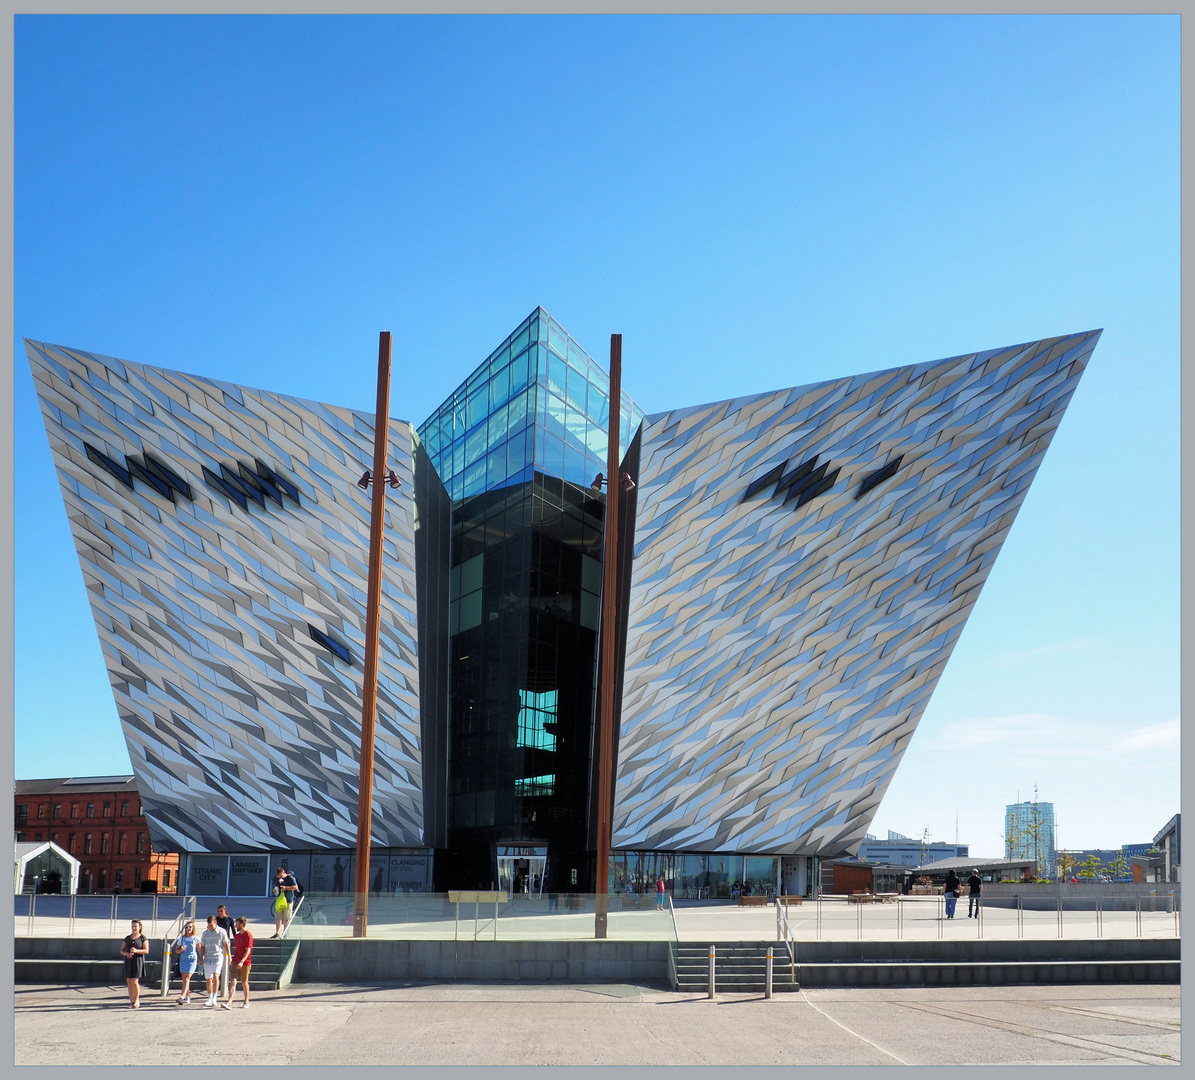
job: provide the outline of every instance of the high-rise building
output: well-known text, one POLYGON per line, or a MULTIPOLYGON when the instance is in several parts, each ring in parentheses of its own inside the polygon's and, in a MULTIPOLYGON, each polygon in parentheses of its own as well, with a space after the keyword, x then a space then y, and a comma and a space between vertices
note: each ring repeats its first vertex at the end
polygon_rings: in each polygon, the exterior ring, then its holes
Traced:
POLYGON ((1005 859, 1032 859, 1036 862, 1038 876, 1052 879, 1057 875, 1054 814, 1053 804, 1048 802, 1030 801, 1006 805, 1005 828, 1005 859))
MULTIPOLYGON (((677 891, 727 892, 734 881, 804 893, 818 880, 818 859, 845 854, 861 842, 1095 346, 1098 330, 645 416, 625 394, 621 407, 621 545, 618 625, 600 624, 606 494, 592 480, 607 467, 608 376, 542 309, 535 309, 422 425, 388 418, 392 466, 402 486, 388 493, 370 880, 386 890, 485 886, 582 891, 663 876, 677 891), (596 868, 596 660, 602 632, 616 644, 612 857, 596 868)), ((26 347, 137 783, 156 846, 180 852, 188 891, 265 891, 273 866, 284 863, 316 891, 352 887, 365 627, 369 497, 356 483, 373 458, 374 415, 30 340, 26 347)))

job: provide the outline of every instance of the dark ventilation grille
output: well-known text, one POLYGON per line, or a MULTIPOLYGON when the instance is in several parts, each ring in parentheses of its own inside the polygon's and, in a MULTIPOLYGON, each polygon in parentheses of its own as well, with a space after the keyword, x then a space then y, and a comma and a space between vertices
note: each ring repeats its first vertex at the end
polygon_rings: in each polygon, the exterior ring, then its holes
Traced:
POLYGON ((119 465, 112 459, 88 443, 84 443, 85 450, 89 460, 105 469, 131 490, 133 486, 131 471, 119 465))
POLYGON ((884 481, 892 477, 898 471, 904 455, 898 455, 897 457, 878 470, 867 475, 860 484, 855 496, 856 500, 884 481))
POLYGON ((794 510, 817 496, 829 490, 835 483, 840 471, 839 466, 830 471, 830 461, 817 465, 820 455, 815 454, 787 472, 784 471, 788 463, 784 461, 750 483, 744 495, 745 501, 775 482, 772 498, 782 497, 782 506, 794 502, 794 510))
POLYGON ((822 494, 830 489, 836 481, 841 468, 837 467, 821 479, 802 490, 796 501, 796 507, 800 507, 817 496, 822 494))
POLYGON ((743 501, 749 499, 768 486, 781 478, 786 462, 782 462, 767 473, 751 483, 744 494, 743 501))
POLYGON ((130 489, 134 488, 133 479, 137 479, 173 503, 175 491, 188 500, 194 499, 189 483, 162 462, 146 454, 140 458, 135 455, 126 455, 123 467, 113 459, 90 444, 84 442, 84 447, 89 460, 105 469, 130 489))
POLYGON ((347 646, 335 640, 312 625, 307 624, 311 638, 348 664, 353 664, 352 655, 347 646))
POLYGON ((220 492, 243 509, 247 509, 247 500, 242 490, 229 484, 220 476, 211 471, 207 466, 203 466, 202 471, 205 482, 210 488, 220 492))
POLYGON ((219 475, 204 465, 202 472, 205 482, 208 486, 224 495, 243 509, 247 509, 250 499, 265 509, 267 497, 282 507, 284 495, 299 504, 299 491, 295 484, 281 476, 272 468, 259 460, 255 459, 256 470, 238 461, 235 470, 221 463, 219 475))
POLYGON ((173 502, 175 490, 189 501, 193 498, 189 483, 175 473, 161 462, 146 454, 140 462, 135 456, 127 456, 126 460, 129 468, 133 475, 155 489, 159 494, 173 502))

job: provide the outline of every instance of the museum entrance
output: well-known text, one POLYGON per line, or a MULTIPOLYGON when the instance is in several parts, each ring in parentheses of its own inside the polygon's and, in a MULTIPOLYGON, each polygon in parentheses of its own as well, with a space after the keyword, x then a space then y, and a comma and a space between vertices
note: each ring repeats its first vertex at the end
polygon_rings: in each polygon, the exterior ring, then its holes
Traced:
POLYGON ((496 854, 499 890, 510 896, 524 894, 542 896, 547 856, 547 847, 526 845, 496 845, 496 854))

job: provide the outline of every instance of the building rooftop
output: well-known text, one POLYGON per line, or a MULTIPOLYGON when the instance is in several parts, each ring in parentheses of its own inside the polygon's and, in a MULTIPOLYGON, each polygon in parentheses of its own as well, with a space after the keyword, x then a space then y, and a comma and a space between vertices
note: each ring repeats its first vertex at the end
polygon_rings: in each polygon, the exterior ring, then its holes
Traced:
POLYGON ((952 869, 958 872, 967 872, 973 869, 986 871, 1023 869, 1034 865, 1034 859, 1014 859, 971 857, 954 857, 914 868, 916 872, 928 874, 945 873, 952 869))
POLYGON ((131 774, 107 776, 54 778, 23 780, 15 781, 15 795, 22 796, 57 794, 67 795, 124 789, 137 792, 135 777, 131 774))

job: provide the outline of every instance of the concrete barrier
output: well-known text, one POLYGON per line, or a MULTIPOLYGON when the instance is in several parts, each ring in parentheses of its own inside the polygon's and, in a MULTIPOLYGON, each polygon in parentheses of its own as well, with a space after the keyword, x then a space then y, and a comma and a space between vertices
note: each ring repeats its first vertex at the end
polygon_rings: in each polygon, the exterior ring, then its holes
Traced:
POLYGON ((1064 911, 1095 911, 1099 899, 1104 911, 1133 911, 1140 898, 1143 911, 1172 911, 1170 904, 1176 905, 1181 913, 1181 883, 1062 883, 990 883, 983 886, 982 896, 985 906, 1006 908, 1016 907, 1018 898, 1025 910, 1055 910, 1061 896, 1064 911))
POLYGON ((576 983, 593 982, 644 982, 670 985, 668 942, 584 941, 462 941, 339 939, 304 939, 295 972, 296 981, 531 981, 576 983))

